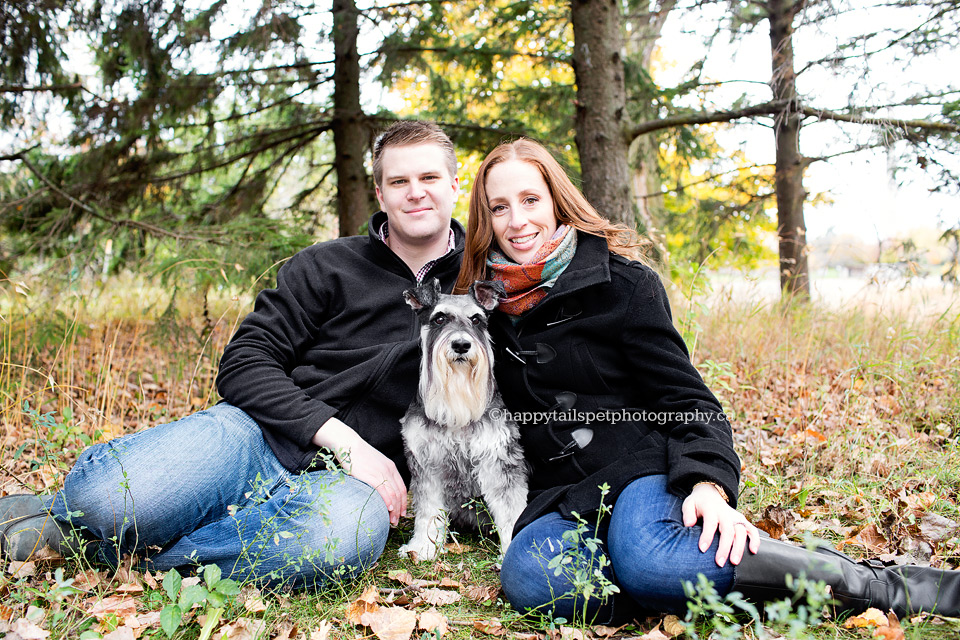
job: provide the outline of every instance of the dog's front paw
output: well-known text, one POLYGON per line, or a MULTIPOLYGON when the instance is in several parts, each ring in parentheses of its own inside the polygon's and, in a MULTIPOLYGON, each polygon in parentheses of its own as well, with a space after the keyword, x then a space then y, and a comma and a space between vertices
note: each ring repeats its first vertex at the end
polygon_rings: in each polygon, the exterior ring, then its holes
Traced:
POLYGON ((421 543, 415 540, 411 540, 408 544, 401 546, 398 553, 402 557, 410 557, 416 563, 433 560, 437 554, 437 546, 429 541, 425 543, 421 543))

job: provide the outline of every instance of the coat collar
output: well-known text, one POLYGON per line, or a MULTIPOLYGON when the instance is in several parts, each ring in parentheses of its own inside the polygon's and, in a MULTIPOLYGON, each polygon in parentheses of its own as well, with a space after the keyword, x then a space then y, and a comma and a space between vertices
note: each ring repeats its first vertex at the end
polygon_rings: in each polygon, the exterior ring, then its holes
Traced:
POLYGON ((606 239, 577 230, 577 250, 568 268, 560 275, 555 286, 551 288, 545 300, 567 295, 593 285, 607 283, 611 280, 609 263, 610 255, 606 239))
MULTIPOLYGON (((554 285, 537 305, 520 316, 520 324, 543 309, 551 306, 550 303, 587 288, 611 282, 610 263, 610 252, 605 238, 578 231, 576 252, 569 266, 563 271, 554 285)), ((502 316, 505 325, 511 324, 504 313, 499 313, 494 316, 502 316)))
MULTIPOLYGON (((380 239, 379 232, 380 228, 387 220, 387 214, 383 211, 378 211, 368 220, 367 227, 368 244, 372 252, 378 256, 381 264, 394 266, 393 270, 402 275, 409 273, 409 267, 380 239)), ((456 248, 439 259, 437 265, 444 265, 455 260, 459 265, 464 247, 465 231, 462 225, 456 219, 451 219, 450 224, 455 236, 456 248)))

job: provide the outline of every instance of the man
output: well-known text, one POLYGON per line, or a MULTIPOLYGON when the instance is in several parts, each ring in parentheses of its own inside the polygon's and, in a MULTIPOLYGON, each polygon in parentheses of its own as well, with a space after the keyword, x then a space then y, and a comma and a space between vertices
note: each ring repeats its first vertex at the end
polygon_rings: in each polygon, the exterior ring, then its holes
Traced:
POLYGON ((370 219, 368 235, 333 240, 301 250, 280 269, 276 289, 264 290, 224 351, 216 384, 224 402, 181 420, 91 447, 82 453, 60 492, 51 497, 11 496, 0 499, 3 551, 10 559, 25 560, 42 545, 73 549, 85 543, 86 553, 113 565, 123 553, 141 553, 150 568, 162 570, 190 564, 218 564, 227 576, 300 586, 319 585, 332 578, 352 576, 371 565, 383 551, 389 529, 407 510, 407 472, 398 422, 416 391, 419 358, 417 319, 402 300, 401 292, 427 278, 439 277, 444 291, 450 291, 459 271, 464 231, 451 217, 459 186, 453 143, 435 124, 400 121, 386 130, 374 144, 374 179, 381 210, 370 219), (339 470, 327 470, 328 459, 335 458, 339 470), (63 539, 75 529, 81 540, 63 539))

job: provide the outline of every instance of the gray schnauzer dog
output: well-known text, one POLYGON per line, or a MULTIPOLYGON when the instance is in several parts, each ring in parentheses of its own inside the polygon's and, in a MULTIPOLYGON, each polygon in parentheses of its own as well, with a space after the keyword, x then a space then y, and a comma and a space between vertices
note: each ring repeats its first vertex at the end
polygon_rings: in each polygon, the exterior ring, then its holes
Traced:
POLYGON ((493 354, 487 329, 488 318, 505 292, 501 283, 477 281, 466 296, 441 294, 439 281, 435 280, 404 292, 405 301, 416 311, 421 323, 422 356, 418 394, 401 421, 406 456, 412 475, 412 488, 415 511, 414 535, 400 550, 400 555, 409 555, 417 562, 433 559, 445 542, 448 525, 478 527, 478 517, 470 502, 482 496, 500 538, 501 558, 510 543, 515 522, 527 503, 527 471, 519 441, 519 429, 510 419, 496 388, 493 373, 493 354))

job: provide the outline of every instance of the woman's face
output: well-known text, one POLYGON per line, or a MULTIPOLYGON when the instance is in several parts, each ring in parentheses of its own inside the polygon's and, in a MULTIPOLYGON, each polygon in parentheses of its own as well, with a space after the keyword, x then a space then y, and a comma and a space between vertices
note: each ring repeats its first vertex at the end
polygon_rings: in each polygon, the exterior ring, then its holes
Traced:
POLYGON ((489 208, 492 213, 492 225, 494 234, 501 251, 512 260, 521 264, 530 260, 539 248, 551 238, 558 227, 552 197, 545 181, 535 165, 518 160, 509 160, 493 166, 487 173, 485 184, 489 208))

